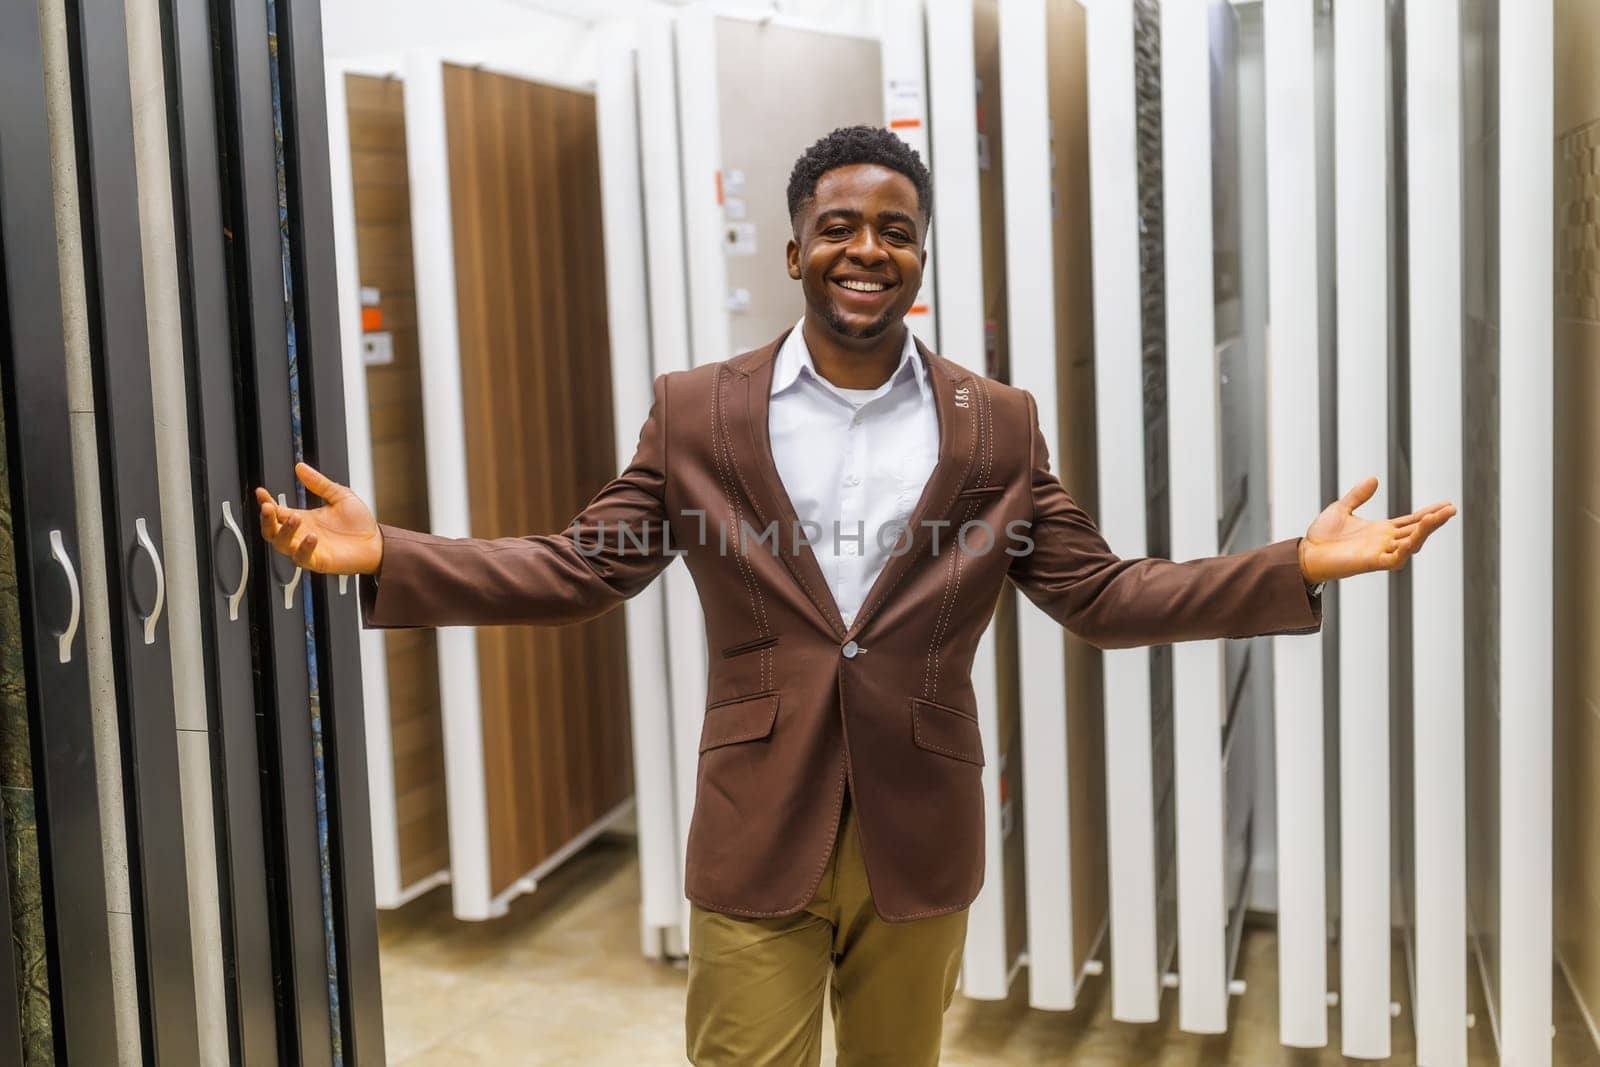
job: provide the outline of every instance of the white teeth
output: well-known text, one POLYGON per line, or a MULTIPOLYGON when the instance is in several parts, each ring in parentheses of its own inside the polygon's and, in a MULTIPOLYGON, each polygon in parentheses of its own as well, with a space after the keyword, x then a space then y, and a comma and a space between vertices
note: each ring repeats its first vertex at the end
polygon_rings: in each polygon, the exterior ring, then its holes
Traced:
POLYGON ((882 283, 858 281, 846 279, 839 282, 843 287, 857 291, 866 292, 875 292, 882 291, 888 287, 882 283))

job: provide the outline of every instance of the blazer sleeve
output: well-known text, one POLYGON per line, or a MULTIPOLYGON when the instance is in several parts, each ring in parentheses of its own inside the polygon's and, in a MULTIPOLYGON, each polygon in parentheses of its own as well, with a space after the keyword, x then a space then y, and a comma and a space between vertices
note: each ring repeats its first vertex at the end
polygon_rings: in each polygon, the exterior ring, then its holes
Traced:
POLYGON ((674 559, 666 539, 666 376, 656 376, 652 404, 631 463, 595 495, 564 530, 556 533, 494 539, 448 538, 382 525, 383 556, 379 574, 359 580, 363 622, 369 627, 529 624, 557 625, 582 621, 603 614, 639 592, 674 559))
POLYGON ((1030 457, 1033 515, 1030 552, 1018 548, 1008 574, 1027 597, 1066 628, 1096 647, 1110 649, 1198 640, 1316 632, 1322 624, 1321 595, 1312 596, 1299 569, 1297 537, 1243 552, 1182 562, 1150 557, 1123 559, 1113 553, 1088 514, 1079 507, 1050 469, 1048 447, 1038 425, 1035 398, 1027 394, 1033 436, 1030 457))

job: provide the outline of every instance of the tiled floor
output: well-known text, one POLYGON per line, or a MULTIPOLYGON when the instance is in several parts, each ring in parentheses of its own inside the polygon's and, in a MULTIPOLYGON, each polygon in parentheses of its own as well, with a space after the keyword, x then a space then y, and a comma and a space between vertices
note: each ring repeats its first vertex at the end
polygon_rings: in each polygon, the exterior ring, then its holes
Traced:
MULTIPOLYGON (((532 894, 516 901, 505 919, 477 924, 457 922, 450 914, 448 888, 436 890, 400 911, 384 915, 380 932, 389 1063, 408 1066, 581 1064, 590 1067, 649 1067, 682 1063, 684 970, 644 959, 639 951, 637 869, 631 840, 604 838, 574 858, 532 894)), ((944 1063, 950 1066, 1058 1064, 1125 1067, 1316 1067, 1349 1062, 1332 1050, 1294 1051, 1279 1046, 1276 1035, 1276 944, 1269 926, 1248 932, 1240 960, 1248 991, 1236 1000, 1229 1034, 1208 1039, 1177 1031, 1175 1003, 1169 1002, 1161 1025, 1135 1026, 1111 1021, 1107 979, 1090 979, 1080 1009, 1068 1015, 1033 1011, 1026 1006, 1025 975, 1009 1002, 979 1003, 958 996, 946 1020, 944 1063)), ((1567 1067, 1600 1063, 1565 985, 1557 978, 1556 1064, 1567 1067)), ((1414 1063, 1409 1026, 1404 1015, 1394 1028, 1395 1064, 1414 1063)), ((1471 1067, 1494 1063, 1487 1027, 1480 1023, 1473 1035, 1471 1067)), ((1337 1013, 1329 1026, 1337 1041, 1337 1013)))

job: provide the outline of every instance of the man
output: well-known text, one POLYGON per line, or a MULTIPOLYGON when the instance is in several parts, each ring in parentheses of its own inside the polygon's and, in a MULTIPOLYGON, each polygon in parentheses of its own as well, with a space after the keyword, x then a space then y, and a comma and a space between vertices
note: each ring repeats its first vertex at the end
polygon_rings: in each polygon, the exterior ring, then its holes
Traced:
POLYGON ((654 380, 654 403, 632 462, 559 535, 456 541, 379 525, 356 496, 303 465, 298 474, 324 507, 285 509, 259 489, 262 535, 310 571, 358 574, 365 621, 375 626, 578 622, 617 607, 683 553, 702 599, 708 638, 708 697, 685 883, 692 907, 686 1051, 695 1064, 817 1064, 823 994, 830 975, 839 1064, 936 1064, 942 1020, 958 975, 967 911, 983 880, 982 753, 969 667, 1005 579, 1066 627, 1100 648, 1318 630, 1321 582, 1401 566, 1455 510, 1445 502, 1384 522, 1352 514, 1376 489, 1371 477, 1322 512, 1304 536, 1233 555, 1186 562, 1117 558, 1053 473, 1032 396, 935 355, 913 339, 903 320, 920 287, 931 208, 930 176, 914 151, 881 128, 836 129, 799 158, 789 182, 788 272, 801 283, 806 307, 800 325, 757 351, 654 380))

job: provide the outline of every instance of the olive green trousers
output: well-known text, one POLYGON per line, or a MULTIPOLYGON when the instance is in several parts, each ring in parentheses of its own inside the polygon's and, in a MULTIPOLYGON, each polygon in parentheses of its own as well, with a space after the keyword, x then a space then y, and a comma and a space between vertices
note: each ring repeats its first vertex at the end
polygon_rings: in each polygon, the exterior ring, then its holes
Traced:
POLYGON ((967 910, 901 923, 884 922, 873 908, 852 807, 847 793, 838 838, 813 899, 802 912, 780 918, 756 919, 731 916, 692 906, 691 914, 685 1049, 690 1063, 702 1067, 812 1067, 820 1062, 823 1028, 822 1003, 831 972, 830 998, 839 1067, 917 1067, 939 1063, 943 1016, 952 999, 959 971, 967 923, 967 910))

